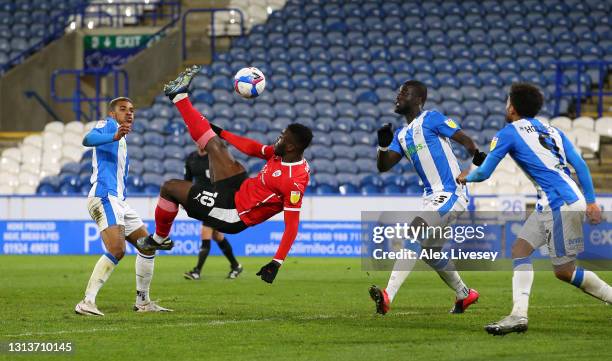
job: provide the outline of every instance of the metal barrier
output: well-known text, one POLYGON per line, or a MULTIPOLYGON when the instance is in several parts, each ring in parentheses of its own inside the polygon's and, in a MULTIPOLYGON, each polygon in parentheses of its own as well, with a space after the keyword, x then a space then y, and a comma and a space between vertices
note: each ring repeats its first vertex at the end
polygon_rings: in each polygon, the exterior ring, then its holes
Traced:
POLYGON ((555 106, 554 111, 555 116, 559 115, 561 98, 565 96, 574 97, 576 106, 576 116, 580 116, 581 112, 581 102, 583 97, 590 97, 594 95, 592 89, 588 88, 583 90, 582 77, 588 69, 596 68, 598 71, 598 87, 595 93, 598 99, 598 117, 601 117, 603 113, 603 96, 612 96, 612 92, 603 90, 603 86, 608 70, 612 65, 612 61, 598 60, 596 61, 562 61, 556 62, 555 106), (563 91, 564 81, 564 71, 572 69, 575 68, 577 86, 576 91, 563 91))
POLYGON ((151 20, 153 26, 156 26, 158 21, 170 19, 171 22, 176 22, 180 17, 181 9, 181 5, 180 1, 166 1, 162 0, 155 3, 135 2, 114 2, 92 3, 88 4, 87 8, 83 15, 83 18, 90 19, 97 19, 99 23, 109 26, 115 27, 124 25, 126 20, 132 18, 142 21, 147 19, 151 20), (111 18, 110 24, 103 23, 103 18, 111 18), (165 8, 169 10, 169 13, 164 12, 165 8))
POLYGON ((63 121, 53 110, 49 105, 48 103, 44 101, 40 95, 35 91, 34 90, 30 90, 23 93, 28 98, 33 98, 55 121, 59 121, 63 123, 63 121))
POLYGON ((80 122, 84 115, 82 108, 83 103, 90 103, 90 114, 86 117, 92 120, 101 118, 100 104, 105 103, 117 97, 129 95, 129 77, 125 70, 116 69, 110 71, 69 69, 59 69, 54 71, 51 77, 51 96, 54 101, 68 103, 72 103, 76 120, 80 122), (58 95, 56 91, 56 81, 58 77, 63 75, 71 75, 75 76, 75 84, 74 95, 67 97, 58 95), (95 97, 90 97, 84 95, 81 82, 83 76, 94 76, 95 88, 95 97), (107 76, 114 76, 113 89, 113 95, 102 95, 101 84, 101 80, 107 76), (123 76, 123 87, 120 87, 120 77, 123 76))
POLYGON ((244 14, 240 9, 236 8, 210 8, 206 9, 202 8, 198 8, 194 9, 190 9, 185 12, 182 17, 182 50, 183 60, 187 60, 186 33, 186 20, 189 15, 195 13, 211 13, 211 32, 210 36, 211 50, 211 58, 214 59, 215 51, 215 13, 220 12, 237 12, 240 17, 240 36, 244 36, 245 32, 244 23, 244 14))

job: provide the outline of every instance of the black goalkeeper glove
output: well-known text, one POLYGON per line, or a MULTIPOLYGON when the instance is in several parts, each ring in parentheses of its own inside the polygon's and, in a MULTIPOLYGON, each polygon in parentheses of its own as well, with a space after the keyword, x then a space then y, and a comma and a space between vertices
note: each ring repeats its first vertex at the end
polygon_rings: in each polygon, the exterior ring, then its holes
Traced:
POLYGON ((377 133, 378 139, 378 145, 383 148, 385 148, 389 146, 392 142, 393 138, 393 132, 391 123, 387 123, 382 126, 382 127, 378 129, 377 133))
POLYGON ((486 153, 482 152, 477 149, 473 157, 472 163, 477 166, 481 166, 484 161, 487 155, 486 153))
POLYGON ((276 276, 281 265, 279 262, 272 260, 272 261, 262 267, 256 275, 261 277, 262 280, 268 283, 272 283, 274 280, 276 276))
POLYGON ((210 122, 211 123, 209 123, 212 129, 217 135, 217 136, 221 137, 221 133, 223 130, 222 128, 210 122))

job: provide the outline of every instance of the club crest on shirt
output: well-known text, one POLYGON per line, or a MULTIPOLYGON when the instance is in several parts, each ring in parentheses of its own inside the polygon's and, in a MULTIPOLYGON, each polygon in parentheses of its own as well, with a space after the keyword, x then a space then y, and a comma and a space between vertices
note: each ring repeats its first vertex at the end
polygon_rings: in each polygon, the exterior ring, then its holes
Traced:
POLYGON ((271 175, 274 177, 278 177, 282 174, 281 170, 277 170, 271 175))
POLYGON ((449 127, 454 129, 458 127, 458 126, 452 119, 448 118, 445 121, 445 122, 449 127))
POLYGON ((105 120, 100 120, 96 123, 95 128, 103 128, 105 125, 106 127, 107 121, 105 120))
POLYGON ((290 200, 291 204, 296 204, 300 201, 301 195, 302 194, 298 191, 291 191, 290 196, 290 200))
POLYGON ((491 142, 490 147, 490 151, 493 151, 497 144, 498 140, 498 138, 496 137, 494 137, 491 142))

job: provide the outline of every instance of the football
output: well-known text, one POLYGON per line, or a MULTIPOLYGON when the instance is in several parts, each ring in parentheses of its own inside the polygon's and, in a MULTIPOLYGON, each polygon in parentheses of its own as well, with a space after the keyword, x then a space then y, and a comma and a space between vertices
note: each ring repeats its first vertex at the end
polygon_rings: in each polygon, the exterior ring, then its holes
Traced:
POLYGON ((236 74, 234 78, 234 88, 237 94, 245 98, 254 98, 262 94, 265 88, 265 77, 263 73, 258 69, 254 67, 247 67, 239 70, 236 74))

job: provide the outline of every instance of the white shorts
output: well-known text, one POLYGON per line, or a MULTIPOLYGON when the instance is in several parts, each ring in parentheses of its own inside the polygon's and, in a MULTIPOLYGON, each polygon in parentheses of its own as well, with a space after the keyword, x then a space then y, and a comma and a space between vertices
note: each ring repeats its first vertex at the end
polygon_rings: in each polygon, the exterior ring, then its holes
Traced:
POLYGON ((547 246, 553 265, 562 265, 575 260, 577 255, 584 250, 583 227, 583 222, 586 209, 586 202, 582 199, 569 205, 565 204, 559 210, 553 210, 548 207, 544 208, 541 212, 534 211, 528 218, 518 236, 518 238, 525 239, 535 250, 545 245, 547 246))
POLYGON ((144 225, 144 223, 136 212, 124 201, 118 199, 117 197, 110 195, 106 197, 88 197, 88 210, 91 217, 97 224, 100 232, 111 226, 116 225, 124 226, 126 237, 144 225))
MULTIPOLYGON (((423 212, 419 215, 426 222, 428 226, 435 227, 444 227, 455 222, 460 215, 467 209, 468 201, 466 197, 460 194, 447 192, 437 192, 423 198, 423 212)), ((449 240, 437 237, 433 237, 422 240, 421 245, 425 247, 443 247, 449 240)))
POLYGON ((468 201, 465 195, 447 192, 437 192, 423 198, 423 208, 424 212, 421 216, 426 222, 428 226, 445 226, 453 222, 467 209, 468 201))

